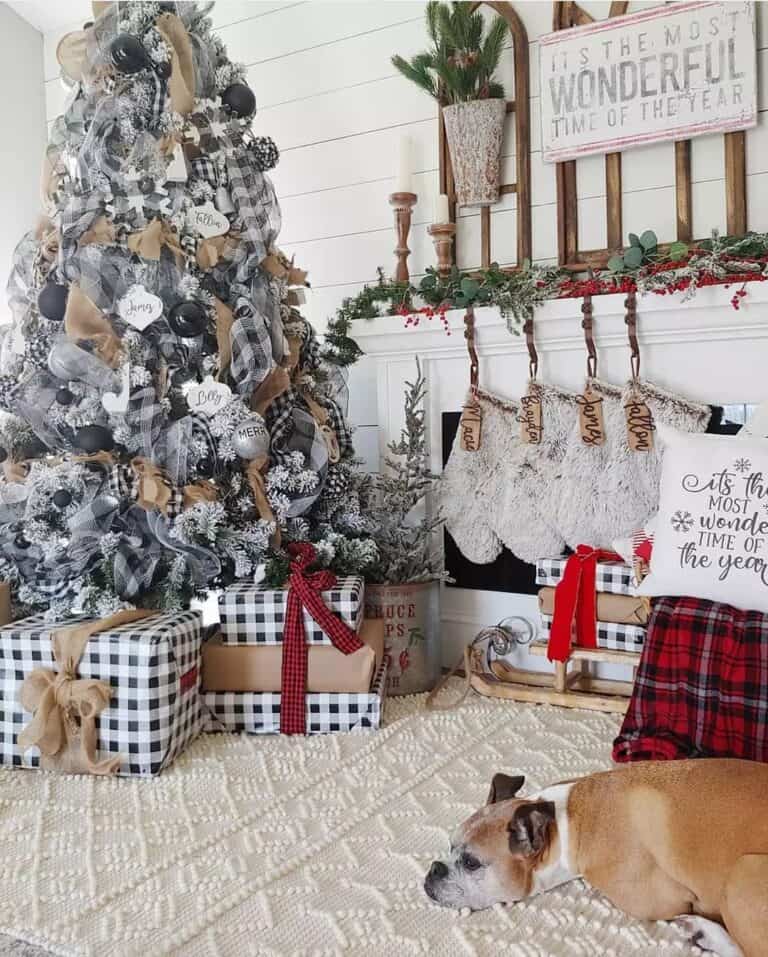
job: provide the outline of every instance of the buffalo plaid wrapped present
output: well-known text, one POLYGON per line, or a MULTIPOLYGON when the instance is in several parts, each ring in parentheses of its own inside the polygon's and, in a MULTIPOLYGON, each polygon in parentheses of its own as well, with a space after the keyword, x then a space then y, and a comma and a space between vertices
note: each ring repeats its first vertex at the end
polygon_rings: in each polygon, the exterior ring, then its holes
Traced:
MULTIPOLYGON (((112 626, 89 636, 72 677, 71 692, 97 694, 101 708, 95 720, 95 759, 91 773, 117 773, 123 775, 154 775, 170 764, 202 730, 203 714, 199 695, 202 618, 199 612, 188 611, 175 614, 160 614, 112 626)), ((36 707, 34 718, 40 726, 48 706, 42 698, 49 686, 53 691, 64 676, 60 656, 54 657, 52 634, 89 622, 85 620, 55 624, 45 622, 42 616, 34 616, 0 629, 0 763, 17 767, 41 767, 41 749, 23 746, 33 724, 33 714, 22 706, 22 687, 33 673, 40 695, 41 715, 36 707)))
MULTIPOLYGON (((595 574, 595 591, 623 595, 635 595, 637 583, 634 570, 631 565, 619 560, 597 560, 595 574)), ((556 587, 562 579, 566 568, 568 557, 561 558, 543 558, 538 560, 536 564, 536 584, 543 586, 556 587)))
MULTIPOLYGON (((386 687, 386 662, 382 662, 368 692, 351 693, 308 692, 305 696, 305 733, 312 734, 379 728, 382 718, 386 687)), ((207 713, 204 731, 209 732, 225 731, 264 734, 278 733, 281 729, 281 694, 269 692, 204 692, 202 696, 207 713)))
POLYGON ((695 757, 729 757, 768 762, 768 615, 753 611, 741 611, 724 604, 699 599, 663 597, 655 600, 633 694, 620 734, 614 742, 613 759, 618 762, 695 757))
MULTIPOLYGON (((288 602, 288 589, 269 589, 247 582, 240 582, 226 588, 219 596, 220 629, 224 643, 265 644, 282 644, 288 602)), ((355 632, 359 631, 363 619, 364 607, 364 583, 362 578, 350 576, 338 578, 332 587, 322 591, 321 596, 324 605, 355 632)), ((314 620, 306 608, 303 612, 303 623, 306 642, 312 644, 332 644, 331 639, 314 620)))
MULTIPOLYGON (((598 621, 595 625, 596 648, 617 651, 638 652, 642 650, 646 636, 646 628, 642 626, 623 623, 604 622, 598 621)), ((552 616, 541 614, 542 634, 545 639, 549 640, 552 621, 552 616)))

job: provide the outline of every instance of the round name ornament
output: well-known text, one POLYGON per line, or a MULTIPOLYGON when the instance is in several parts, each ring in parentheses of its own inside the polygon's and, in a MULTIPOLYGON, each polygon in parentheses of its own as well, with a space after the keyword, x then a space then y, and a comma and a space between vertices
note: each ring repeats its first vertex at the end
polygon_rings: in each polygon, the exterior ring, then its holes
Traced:
POLYGON ((268 454, 270 443, 270 435, 263 418, 259 415, 252 415, 237 426, 233 432, 232 445, 236 453, 245 460, 252 460, 268 454))

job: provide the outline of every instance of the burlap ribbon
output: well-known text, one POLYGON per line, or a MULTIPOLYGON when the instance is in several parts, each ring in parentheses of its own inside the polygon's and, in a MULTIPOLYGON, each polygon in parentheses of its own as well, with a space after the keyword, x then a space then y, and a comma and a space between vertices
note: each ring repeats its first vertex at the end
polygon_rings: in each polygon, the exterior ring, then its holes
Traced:
POLYGON ((251 489, 255 504, 260 518, 268 523, 274 523, 275 530, 271 538, 272 547, 279 548, 281 543, 281 532, 273 510, 268 500, 264 476, 262 470, 266 463, 266 459, 254 459, 247 464, 245 471, 247 480, 251 489))
POLYGON ((80 246, 92 244, 105 245, 110 245, 116 243, 116 230, 114 224, 109 221, 106 216, 102 215, 95 220, 91 226, 81 237, 79 241, 80 246))
POLYGON ((231 248, 235 247, 240 240, 240 234, 229 232, 223 235, 199 240, 197 245, 196 258, 199 268, 205 271, 213 269, 231 248))
POLYGON ((183 508, 187 509, 201 502, 213 502, 217 500, 218 496, 218 490, 214 484, 206 480, 201 480, 183 487, 182 491, 183 501, 183 508))
POLYGON ((178 237, 162 219, 155 219, 144 229, 130 235, 127 239, 127 244, 130 250, 144 259, 159 261, 163 244, 171 251, 180 267, 182 266, 185 256, 178 237))
POLYGON ((2 469, 7 483, 24 483, 29 473, 29 463, 25 460, 15 461, 10 458, 7 458, 2 464, 2 469))
POLYGON ((232 310, 218 298, 214 298, 215 320, 217 344, 219 359, 219 371, 217 377, 219 381, 224 381, 232 358, 231 341, 231 332, 234 321, 232 310))
POLYGON ((166 515, 171 500, 173 489, 172 484, 164 472, 148 459, 141 457, 132 458, 131 464, 136 480, 137 504, 148 511, 157 509, 166 515))
POLYGON ((92 343, 97 354, 112 368, 118 368, 121 360, 121 343, 104 314, 82 290, 77 283, 72 283, 69 288, 64 324, 66 333, 72 341, 87 340, 92 343))
POLYGON ((88 773, 107 776, 116 772, 121 762, 119 754, 97 762, 96 757, 97 736, 96 719, 108 705, 113 692, 109 683, 96 679, 77 678, 77 669, 88 640, 95 634, 154 615, 154 611, 135 609, 121 611, 106 618, 56 630, 51 635, 53 655, 59 671, 42 668, 35 669, 25 678, 20 691, 20 699, 23 709, 33 714, 32 720, 18 735, 18 744, 23 750, 36 745, 41 753, 41 767, 71 773, 88 773))
POLYGON ((163 13, 157 18, 156 27, 171 48, 172 73, 167 83, 173 110, 183 116, 191 113, 194 105, 195 85, 195 71, 191 45, 188 33, 182 21, 176 14, 163 13))

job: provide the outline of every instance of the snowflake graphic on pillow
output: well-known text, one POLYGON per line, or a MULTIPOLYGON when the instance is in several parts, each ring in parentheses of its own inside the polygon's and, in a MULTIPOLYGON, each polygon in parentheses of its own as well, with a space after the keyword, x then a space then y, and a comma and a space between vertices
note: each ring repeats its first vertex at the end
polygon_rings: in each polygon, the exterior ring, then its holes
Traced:
POLYGON ((690 531, 693 525, 694 521, 692 514, 687 511, 677 510, 670 519, 670 524, 675 531, 681 533, 686 533, 690 531))

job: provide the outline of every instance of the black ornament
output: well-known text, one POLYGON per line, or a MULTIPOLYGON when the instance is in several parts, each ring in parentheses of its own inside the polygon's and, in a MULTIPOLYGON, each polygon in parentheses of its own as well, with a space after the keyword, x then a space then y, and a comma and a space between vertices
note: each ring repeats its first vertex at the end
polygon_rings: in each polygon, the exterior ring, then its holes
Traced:
POLYGON ((19 549, 24 550, 28 549, 30 546, 30 542, 24 538, 22 534, 20 534, 15 537, 14 542, 15 546, 19 549))
POLYGON ((31 435, 23 443, 21 454, 21 459, 31 459, 41 457, 49 452, 48 446, 36 435, 31 435))
POLYGON ((85 452, 90 454, 102 451, 111 451, 114 447, 114 439, 110 430, 103 426, 97 425, 88 425, 79 429, 75 436, 75 444, 85 452))
POLYGON ((272 138, 267 136, 256 136, 251 142, 249 148, 258 169, 265 172, 275 167, 279 160, 280 154, 277 146, 272 138))
POLYGON ((68 294, 68 287, 49 280, 42 289, 38 297, 38 309, 42 316, 50 321, 59 322, 63 320, 65 316, 68 294))
POLYGON ((72 495, 67 489, 58 489, 53 496, 53 501, 56 507, 60 509, 66 508, 72 502, 72 495))
POLYGON ((160 61, 155 64, 155 72, 160 78, 166 80, 170 78, 172 71, 172 66, 169 60, 160 61))
POLYGON ((138 187, 141 193, 145 195, 148 195, 155 191, 155 181, 149 176, 143 176, 138 183, 138 187))
POLYGON ((59 405, 66 406, 71 405, 74 400, 74 396, 72 392, 64 386, 63 388, 58 389, 55 396, 56 401, 59 405))
POLYGON ((225 89, 221 95, 222 104, 237 116, 243 118, 252 116, 255 112, 256 108, 256 102, 254 93, 248 86, 242 83, 234 83, 225 89))
POLYGON ((168 317, 168 321, 171 328, 176 334, 184 338, 191 338, 199 335, 204 331, 207 324, 207 313, 202 305, 193 301, 181 301, 171 308, 168 317))
POLYGON ((8 453, 6 449, 1 447, 0 448, 0 464, 6 461, 8 457, 8 453))
POLYGON ((145 48, 139 39, 131 34, 123 33, 115 37, 110 46, 110 56, 113 64, 119 72, 128 75, 134 74, 148 67, 152 66, 152 62, 145 48))
POLYGON ((196 467, 196 471, 199 476, 203 478, 209 478, 213 476, 214 472, 214 464, 212 459, 208 457, 198 460, 196 467))

